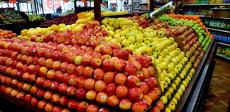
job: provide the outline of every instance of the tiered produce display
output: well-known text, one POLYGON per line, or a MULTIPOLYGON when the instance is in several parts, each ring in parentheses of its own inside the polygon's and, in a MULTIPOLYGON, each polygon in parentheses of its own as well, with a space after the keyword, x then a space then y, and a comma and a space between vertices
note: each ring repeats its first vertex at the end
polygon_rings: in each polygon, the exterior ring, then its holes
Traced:
POLYGON ((200 24, 195 21, 178 19, 169 15, 164 15, 158 19, 152 20, 144 16, 136 16, 125 18, 105 18, 101 24, 96 21, 88 21, 92 18, 85 19, 81 18, 74 24, 70 25, 60 24, 45 28, 36 28, 27 30, 23 30, 18 38, 9 39, 5 38, 0 39, 0 62, 1 64, 0 69, 2 73, 0 76, 2 93, 25 101, 30 104, 46 111, 69 111, 73 110, 77 111, 96 112, 105 112, 113 110, 122 111, 126 111, 143 112, 148 110, 152 112, 167 111, 167 112, 174 111, 178 105, 182 96, 194 74, 212 38, 207 31, 200 24), (173 20, 182 22, 173 23, 173 20))
POLYGON ((21 14, 13 9, 4 9, 0 10, 0 21, 1 19, 0 24, 10 24, 19 23, 23 23, 28 22, 20 15, 21 14))

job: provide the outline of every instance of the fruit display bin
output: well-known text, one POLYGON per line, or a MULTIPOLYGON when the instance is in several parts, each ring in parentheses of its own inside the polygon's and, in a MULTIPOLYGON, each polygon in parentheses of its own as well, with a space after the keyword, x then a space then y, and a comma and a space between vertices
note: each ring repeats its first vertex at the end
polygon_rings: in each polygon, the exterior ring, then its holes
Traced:
POLYGON ((79 19, 73 24, 69 25, 61 24, 57 25, 53 25, 47 28, 34 28, 22 30, 20 35, 15 38, 1 38, 0 41, 0 83, 0 92, 4 93, 12 97, 45 111, 60 111, 64 112, 73 111, 88 111, 93 109, 100 112, 118 111, 151 112, 167 111, 200 110, 195 106, 204 100, 197 96, 204 95, 209 84, 212 70, 215 64, 213 59, 213 55, 216 51, 216 45, 212 36, 197 16, 189 16, 170 14, 166 14, 154 19, 149 18, 146 13, 140 16, 136 15, 131 17, 123 18, 116 18, 120 16, 112 18, 105 18, 101 21, 95 21, 90 17, 79 19))
MULTIPOLYGON (((182 96, 182 98, 179 102, 179 104, 175 112, 188 111, 197 111, 202 109, 202 105, 204 104, 205 96, 206 93, 211 79, 213 70, 215 65, 214 56, 216 52, 216 48, 217 44, 216 42, 212 41, 204 57, 201 62, 201 63, 196 71, 196 72, 188 87, 182 96)), ((37 109, 38 108, 35 108, 29 104, 24 102, 25 101, 18 100, 7 95, 5 95, 1 93, 0 95, 0 99, 6 101, 10 102, 10 103, 18 105, 23 106, 23 109, 21 110, 28 111, 34 111, 38 112, 42 111, 37 109)), ((105 107, 110 109, 110 111, 117 111, 110 108, 105 106, 105 107)), ((10 76, 9 74, 2 72, 0 73, 10 76)), ((22 79, 18 78, 16 79, 20 80, 22 79)), ((40 87, 44 89, 46 88, 40 87)), ((156 102, 153 103, 153 104, 154 105, 156 102)), ((11 105, 9 106, 13 106, 15 105, 11 105)), ((0 86, 2 84, 1 82, 0 86)), ((172 94, 175 95, 175 94, 176 93, 172 94)), ((151 108, 151 107, 152 106, 148 107, 151 108)), ((4 107, 7 108, 9 107, 4 107)))

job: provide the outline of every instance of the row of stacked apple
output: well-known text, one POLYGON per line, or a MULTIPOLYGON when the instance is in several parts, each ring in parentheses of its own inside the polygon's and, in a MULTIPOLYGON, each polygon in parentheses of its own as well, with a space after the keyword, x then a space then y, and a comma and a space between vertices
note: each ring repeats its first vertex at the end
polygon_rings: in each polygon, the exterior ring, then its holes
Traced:
MULTIPOLYGON (((104 104, 112 107, 116 106, 123 110, 143 111, 147 109, 150 104, 159 96, 160 90, 158 87, 158 82, 156 78, 154 78, 156 72, 151 62, 151 58, 146 55, 144 56, 138 56, 132 55, 132 52, 126 49, 122 49, 118 44, 102 44, 99 48, 94 50, 93 47, 79 46, 75 45, 75 46, 53 43, 52 42, 46 43, 40 43, 25 41, 17 39, 1 39, 0 49, 1 55, 0 59, 1 67, 1 71, 26 81, 34 82, 32 84, 26 85, 26 92, 37 87, 35 86, 43 87, 50 90, 47 92, 38 89, 36 96, 43 97, 47 100, 51 100, 54 93, 62 95, 72 96, 76 99, 75 103, 75 107, 68 106, 68 108, 80 111, 86 111, 88 105, 87 101, 94 101, 95 103, 104 104), (84 108, 80 105, 84 104, 84 108)), ((44 106, 39 108, 44 110, 44 106)))

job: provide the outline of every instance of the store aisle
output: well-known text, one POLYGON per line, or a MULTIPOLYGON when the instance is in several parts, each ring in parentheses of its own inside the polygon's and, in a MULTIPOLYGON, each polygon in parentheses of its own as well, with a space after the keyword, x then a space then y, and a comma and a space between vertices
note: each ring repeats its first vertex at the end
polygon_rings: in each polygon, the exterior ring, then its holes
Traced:
POLYGON ((208 93, 206 99, 204 111, 207 112, 227 112, 230 98, 230 86, 229 88, 230 82, 230 63, 217 59, 216 58, 216 63, 214 71, 209 88, 208 93))

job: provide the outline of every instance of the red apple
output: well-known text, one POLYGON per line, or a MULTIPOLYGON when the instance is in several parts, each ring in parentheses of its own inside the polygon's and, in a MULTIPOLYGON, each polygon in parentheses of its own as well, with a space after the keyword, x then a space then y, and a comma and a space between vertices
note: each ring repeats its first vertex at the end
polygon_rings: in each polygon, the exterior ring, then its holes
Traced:
POLYGON ((66 62, 62 62, 60 66, 60 70, 63 72, 66 72, 66 70, 68 63, 66 62))
POLYGON ((45 80, 44 85, 43 83, 43 87, 48 88, 50 88, 52 83, 52 81, 50 80, 45 80))
POLYGON ((98 106, 97 106, 93 104, 89 104, 86 110, 86 112, 98 112, 99 109, 98 106))
POLYGON ((8 85, 12 82, 12 78, 10 77, 6 77, 5 80, 5 84, 9 84, 8 85))
POLYGON ((68 100, 66 96, 62 96, 60 99, 59 103, 62 105, 67 105, 69 100, 68 100))
POLYGON ((61 76, 62 80, 61 81, 67 84, 69 80, 69 74, 67 73, 62 74, 62 78, 61 76))
POLYGON ((81 63, 82 65, 86 66, 90 65, 90 63, 93 57, 87 54, 86 54, 84 55, 83 55, 81 63))
POLYGON ((44 86, 43 85, 45 81, 46 80, 42 77, 38 77, 36 81, 36 84, 40 86, 44 86))
POLYGON ((55 106, 54 105, 53 110, 52 112, 61 112, 61 108, 59 106, 55 106))
POLYGON ((62 80, 63 73, 61 71, 57 71, 55 72, 56 76, 55 74, 55 79, 59 81, 63 81, 62 80))
POLYGON ((105 108, 101 108, 97 111, 100 112, 111 112, 107 109, 105 108))
POLYGON ((93 90, 95 86, 95 80, 91 78, 89 78, 85 80, 84 87, 88 90, 93 90))
POLYGON ((67 73, 73 73, 75 70, 76 66, 73 64, 68 64, 66 68, 67 73))
POLYGON ((77 99, 81 100, 85 99, 86 94, 86 90, 81 88, 80 88, 76 90, 76 95, 77 99))
POLYGON ((26 73, 23 73, 22 77, 24 80, 28 80, 30 75, 28 72, 24 72, 26 73))
POLYGON ((36 86, 32 86, 30 90, 30 93, 35 94, 37 93, 38 89, 36 86))
POLYGON ((5 90, 5 94, 9 94, 8 95, 12 92, 13 88, 9 87, 8 86, 5 90))
POLYGON ((114 66, 115 70, 119 72, 123 72, 125 68, 125 64, 126 65, 124 61, 120 59, 118 61, 117 59, 114 63, 114 66))
POLYGON ((93 58, 91 61, 90 65, 95 68, 97 68, 101 66, 102 62, 103 61, 99 58, 93 58))
POLYGON ((138 71, 141 70, 142 66, 141 65, 138 61, 133 61, 132 64, 134 64, 134 67, 135 65, 138 71))
POLYGON ((97 92, 101 92, 104 91, 105 87, 106 87, 106 83, 104 81, 100 80, 96 81, 95 85, 95 89, 97 92))
POLYGON ((26 58, 26 63, 28 64, 32 64, 33 62, 33 57, 29 56, 26 58))
POLYGON ((126 85, 131 88, 134 87, 138 87, 140 85, 140 81, 138 77, 134 75, 129 75, 131 76, 128 76, 127 80, 126 85))
POLYGON ((67 109, 62 109, 61 112, 71 112, 67 109))
POLYGON ((78 103, 78 102, 74 100, 70 100, 68 103, 68 108, 73 109, 77 109, 78 103))
POLYGON ((114 81, 115 73, 113 72, 106 72, 104 75, 104 80, 106 83, 110 83, 114 81))
POLYGON ((112 48, 110 46, 106 45, 102 45, 100 49, 102 54, 106 54, 111 55, 112 53, 112 48))
POLYGON ((42 66, 43 67, 40 67, 39 75, 42 77, 46 77, 46 76, 48 69, 46 67, 42 66))
POLYGON ((124 98, 128 95, 128 91, 129 91, 127 87, 123 85, 119 85, 116 89, 116 94, 118 98, 124 98))
POLYGON ((114 95, 116 92, 116 85, 114 83, 110 83, 106 85, 105 89, 105 93, 109 96, 114 95))
POLYGON ((72 96, 75 95, 76 88, 73 86, 69 86, 67 90, 67 94, 72 96))
POLYGON ((111 56, 107 54, 102 56, 101 57, 102 62, 107 59, 111 59, 111 56))
POLYGON ((144 81, 148 84, 149 88, 153 88, 158 86, 157 85, 158 83, 156 78, 152 77, 149 78, 144 81))
POLYGON ((23 63, 22 62, 18 62, 16 66, 16 67, 18 70, 22 70, 23 66, 23 63))
POLYGON ((17 88, 22 89, 24 84, 23 82, 18 82, 17 87, 17 88))
POLYGON ((92 90, 89 90, 86 94, 86 99, 91 100, 95 100, 96 99, 96 95, 97 95, 96 91, 92 90))
POLYGON ((83 72, 84 68, 84 66, 80 65, 81 66, 77 66, 75 69, 75 72, 77 76, 81 76, 83 72))
POLYGON ((60 93, 66 93, 67 91, 67 85, 65 83, 61 83, 60 85, 59 83, 58 90, 60 93))
POLYGON ((45 111, 48 112, 52 112, 53 110, 53 104, 49 103, 46 103, 45 107, 45 111))
POLYGON ((112 71, 114 69, 114 65, 113 61, 112 61, 109 59, 105 59, 103 62, 102 66, 103 70, 108 71, 112 71))
POLYGON ((140 85, 140 89, 142 90, 143 94, 147 94, 148 93, 150 88, 149 87, 147 83, 145 82, 141 82, 140 85))
POLYGON ((77 77, 77 85, 80 89, 81 88, 85 87, 85 78, 83 77, 77 77))
POLYGON ((50 89, 54 90, 58 90, 59 83, 56 81, 52 81, 51 86, 50 84, 50 89))
POLYGON ((130 110, 131 108, 132 103, 129 99, 125 98, 126 99, 122 99, 119 104, 119 108, 123 110, 130 110))
POLYGON ((146 79, 150 77, 150 73, 148 69, 146 68, 142 68, 141 70, 144 75, 146 79))
POLYGON ((24 98, 24 100, 26 103, 30 103, 33 97, 29 94, 26 94, 24 98))
POLYGON ((119 100, 116 95, 111 95, 113 96, 109 96, 107 100, 107 105, 114 107, 115 106, 119 104, 119 100))
POLYGON ((151 105, 153 101, 152 100, 150 96, 146 95, 144 95, 142 101, 149 106, 150 105, 151 105))
POLYGON ((143 96, 143 94, 140 88, 131 88, 130 90, 129 88, 129 93, 128 94, 129 98, 131 101, 135 101, 140 100, 143 96))
POLYGON ((104 74, 105 74, 103 70, 100 68, 98 68, 94 70, 94 74, 93 75, 94 79, 99 80, 103 79, 104 78, 104 74))
POLYGON ((31 82, 36 82, 36 75, 34 74, 30 74, 29 79, 27 79, 31 82))
POLYGON ((40 89, 38 89, 37 94, 37 96, 42 97, 44 96, 45 92, 44 90, 40 89))
POLYGON ((85 112, 88 106, 88 103, 85 101, 80 102, 77 106, 77 111, 81 112, 85 112))
POLYGON ((14 79, 11 81, 11 85, 16 86, 17 86, 18 80, 14 79))
POLYGON ((127 63, 125 67, 125 72, 129 74, 130 75, 135 75, 137 71, 137 67, 133 64, 131 63, 127 63))
POLYGON ((59 70, 61 65, 61 62, 59 61, 54 61, 52 67, 54 70, 59 70))
POLYGON ((108 98, 107 94, 103 92, 99 92, 96 97, 96 100, 98 103, 105 104, 108 98))
POLYGON ((39 65, 44 66, 45 66, 46 60, 46 59, 42 57, 40 58, 39 58, 38 62, 39 60, 39 65))
POLYGON ((127 77, 124 73, 118 73, 117 75, 116 73, 115 79, 115 83, 118 85, 122 85, 126 83, 127 77))
POLYGON ((146 112, 148 108, 148 107, 144 102, 140 101, 136 102, 132 105, 132 111, 135 112, 146 112))
POLYGON ((20 100, 24 99, 24 97, 25 93, 23 92, 18 92, 18 95, 17 93, 16 98, 20 100))
POLYGON ((58 103, 60 100, 60 95, 58 94, 53 94, 51 99, 53 103, 58 103))
POLYGON ((83 77, 87 78, 91 78, 93 75, 94 69, 91 67, 85 67, 82 73, 83 77))
POLYGON ((74 73, 74 75, 70 75, 68 81, 69 84, 74 86, 75 85, 77 84, 77 77, 74 73))
POLYGON ((49 70, 46 75, 48 77, 46 78, 53 79, 55 78, 55 71, 53 70, 49 70))
POLYGON ((31 86, 30 84, 26 83, 23 85, 23 90, 28 91, 30 90, 31 86))
MULTIPOLYGON (((12 71, 12 67, 7 67, 6 72, 8 74, 10 74, 12 71)), ((23 67, 24 67, 24 66, 23 65, 23 67)))
POLYGON ((136 75, 140 80, 140 81, 144 81, 145 80, 145 76, 142 71, 138 71, 136 75))
POLYGON ((42 100, 38 102, 38 108, 40 109, 44 109, 46 104, 46 102, 42 100))
POLYGON ((53 93, 49 91, 46 91, 44 95, 44 99, 49 100, 53 97, 52 96, 53 93))
POLYGON ((31 100, 31 104, 32 106, 36 106, 38 103, 38 101, 36 97, 33 97, 31 100))

